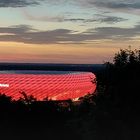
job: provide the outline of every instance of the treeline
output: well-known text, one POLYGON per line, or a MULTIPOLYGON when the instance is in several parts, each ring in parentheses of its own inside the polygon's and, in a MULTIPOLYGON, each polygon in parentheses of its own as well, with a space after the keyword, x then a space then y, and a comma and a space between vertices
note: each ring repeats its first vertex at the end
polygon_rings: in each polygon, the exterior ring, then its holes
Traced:
POLYGON ((29 119, 29 121, 32 121, 33 118, 38 120, 38 117, 42 117, 42 120, 44 117, 45 121, 47 119, 53 120, 53 122, 63 120, 63 121, 68 119, 70 118, 74 118, 80 116, 84 116, 89 113, 91 108, 93 108, 94 103, 95 105, 94 99, 94 95, 88 95, 83 98, 80 98, 78 102, 74 102, 71 100, 61 101, 57 101, 47 100, 47 98, 42 101, 38 101, 32 96, 27 96, 26 93, 22 93, 24 96, 18 100, 14 100, 9 96, 4 95, 6 94, 0 94, 0 118, 2 118, 9 121, 12 117, 12 122, 13 120, 17 121, 22 119, 24 120, 29 119))
POLYGON ((113 61, 113 63, 107 62, 105 64, 106 68, 98 78, 99 83, 98 86, 98 93, 99 97, 98 97, 101 101, 98 105, 104 104, 104 109, 114 109, 114 111, 110 113, 114 112, 116 116, 130 118, 133 116, 135 118, 140 112, 140 101, 139 103, 140 92, 140 50, 121 49, 118 53, 115 54, 113 61), (115 108, 117 110, 115 113, 115 108))

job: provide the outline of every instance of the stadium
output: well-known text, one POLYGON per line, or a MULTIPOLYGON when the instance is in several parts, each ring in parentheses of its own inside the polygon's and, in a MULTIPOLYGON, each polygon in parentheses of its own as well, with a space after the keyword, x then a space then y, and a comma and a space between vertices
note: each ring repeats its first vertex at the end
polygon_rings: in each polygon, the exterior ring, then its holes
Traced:
POLYGON ((81 72, 61 71, 42 71, 20 70, 16 70, 14 71, 0 71, 0 92, 1 94, 5 94, 7 96, 11 96, 13 100, 17 100, 24 96, 20 93, 26 93, 27 97, 31 95, 39 101, 43 101, 45 99, 59 101, 71 99, 72 100, 77 100, 81 97, 83 97, 88 94, 95 94, 96 86, 96 77, 93 73, 89 72, 81 72))

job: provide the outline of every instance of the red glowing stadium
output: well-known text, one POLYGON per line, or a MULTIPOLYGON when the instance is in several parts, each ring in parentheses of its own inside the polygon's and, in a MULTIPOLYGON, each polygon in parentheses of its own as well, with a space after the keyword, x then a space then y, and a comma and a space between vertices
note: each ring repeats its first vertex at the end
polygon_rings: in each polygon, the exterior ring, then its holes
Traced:
POLYGON ((50 100, 66 100, 70 99, 74 100, 84 96, 88 94, 92 94, 95 93, 96 87, 96 77, 93 73, 89 72, 79 72, 59 71, 24 71, 26 70, 19 71, 15 70, 17 71, 0 71, 0 93, 9 96, 11 96, 13 100, 17 100, 24 95, 21 94, 21 92, 27 93, 25 94, 28 96, 32 95, 34 97, 39 101, 41 101, 47 98, 50 100))

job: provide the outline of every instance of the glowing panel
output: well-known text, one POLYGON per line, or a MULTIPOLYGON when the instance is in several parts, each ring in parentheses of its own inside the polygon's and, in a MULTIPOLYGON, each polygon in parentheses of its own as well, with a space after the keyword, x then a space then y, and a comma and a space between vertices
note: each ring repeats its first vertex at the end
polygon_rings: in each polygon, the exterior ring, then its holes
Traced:
POLYGON ((17 100, 21 97, 23 97, 22 93, 20 92, 25 92, 27 96, 31 95, 36 98, 36 99, 41 101, 46 98, 53 100, 61 100, 74 99, 85 96, 85 95, 94 93, 96 89, 96 77, 93 73, 89 72, 56 72, 28 71, 1 71, 0 74, 0 93, 5 94, 12 97, 12 99, 17 100))

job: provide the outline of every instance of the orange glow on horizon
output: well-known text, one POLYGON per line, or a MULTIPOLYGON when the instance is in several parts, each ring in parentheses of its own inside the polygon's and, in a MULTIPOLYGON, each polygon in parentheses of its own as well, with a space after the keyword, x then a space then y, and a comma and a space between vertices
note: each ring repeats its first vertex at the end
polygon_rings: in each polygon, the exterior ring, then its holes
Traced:
POLYGON ((111 61, 115 53, 118 52, 121 47, 118 46, 120 46, 128 48, 128 43, 121 45, 123 44, 108 42, 101 42, 97 44, 49 44, 45 45, 35 44, 28 44, 13 42, 0 42, 0 61, 3 62, 19 62, 46 63, 102 63, 105 61, 111 61))

